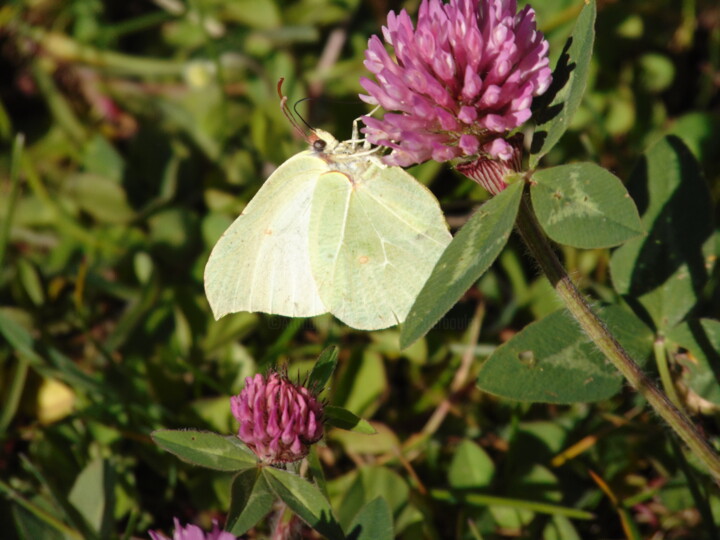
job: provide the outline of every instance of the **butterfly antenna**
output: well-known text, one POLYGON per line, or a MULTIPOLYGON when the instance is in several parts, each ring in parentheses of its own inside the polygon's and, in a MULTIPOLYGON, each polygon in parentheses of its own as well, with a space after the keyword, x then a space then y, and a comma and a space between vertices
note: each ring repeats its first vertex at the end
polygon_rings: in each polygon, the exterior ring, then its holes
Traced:
POLYGON ((297 110, 298 105, 303 102, 312 99, 308 97, 301 99, 296 102, 293 107, 293 110, 296 116, 306 125, 309 130, 315 131, 312 127, 297 110))
MULTIPOLYGON (((305 130, 300 125, 295 117, 289 109, 287 105, 287 96, 284 96, 282 92, 282 85, 284 81, 284 78, 280 78, 277 85, 277 91, 280 98, 280 107, 283 113, 290 123, 303 138, 307 140, 309 138, 305 130)), ((312 130, 312 129, 302 117, 298 114, 306 126, 312 130)), ((297 111, 295 111, 296 115, 297 111)))

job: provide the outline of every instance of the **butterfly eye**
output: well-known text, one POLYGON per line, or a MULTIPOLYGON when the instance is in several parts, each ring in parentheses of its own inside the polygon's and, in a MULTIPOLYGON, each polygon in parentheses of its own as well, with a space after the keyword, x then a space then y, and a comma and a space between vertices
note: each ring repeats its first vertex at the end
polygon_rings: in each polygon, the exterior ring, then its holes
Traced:
POLYGON ((325 149, 327 145, 326 141, 322 140, 323 139, 319 139, 315 141, 314 141, 312 145, 314 150, 318 152, 323 152, 325 149))

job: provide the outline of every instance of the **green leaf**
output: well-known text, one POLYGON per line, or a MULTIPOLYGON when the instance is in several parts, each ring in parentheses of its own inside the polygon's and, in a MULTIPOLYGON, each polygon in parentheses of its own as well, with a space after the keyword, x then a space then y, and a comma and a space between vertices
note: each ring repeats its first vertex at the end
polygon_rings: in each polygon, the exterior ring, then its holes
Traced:
POLYGON ((720 114, 703 111, 693 111, 685 114, 675 119, 668 132, 681 138, 702 165, 707 177, 712 178, 720 172, 720 164, 716 158, 717 150, 720 146, 720 114))
POLYGON ((125 163, 123 158, 114 147, 106 138, 99 134, 95 134, 87 143, 84 148, 83 163, 85 172, 97 175, 118 183, 122 181, 122 177, 125 169, 125 163))
POLYGON ((318 445, 313 445, 310 450, 306 459, 308 466, 309 478, 312 478, 313 482, 317 485, 323 495, 329 499, 329 494, 327 485, 327 481, 325 477, 323 466, 320 460, 318 450, 318 445))
POLYGON ((342 429, 370 435, 377 433, 370 423, 354 414, 350 411, 341 407, 331 406, 324 407, 324 417, 327 425, 342 429))
POLYGON ((531 145, 530 168, 535 168, 542 157, 557 143, 568 127, 582 99, 586 86, 592 54, 594 39, 594 26, 596 15, 596 0, 589 0, 585 5, 577 20, 573 31, 566 44, 553 73, 553 80, 546 93, 537 99, 535 104, 537 108, 534 117, 537 124, 531 145))
POLYGON ((513 226, 522 194, 523 182, 515 182, 482 206, 459 231, 445 250, 434 268, 432 273, 419 294, 401 330, 400 343, 401 348, 405 348, 428 332, 490 266, 505 246, 513 226))
MULTIPOLYGON (((543 504, 547 504, 549 509, 562 501, 562 492, 557 477, 547 468, 539 464, 528 464, 526 456, 520 463, 506 464, 507 468, 503 478, 502 487, 504 494, 510 498, 515 499, 514 504, 490 504, 488 509, 498 526, 510 529, 514 529, 526 526, 535 518, 534 513, 542 508, 543 504), (533 506, 539 503, 539 507, 533 508, 533 506)), ((467 504, 476 493, 469 491, 464 498, 467 504)))
POLYGON ((241 24, 246 27, 270 30, 282 27, 282 17, 280 9, 276 3, 267 0, 263 1, 251 0, 236 0, 223 7, 225 16, 229 20, 241 24))
POLYGON ((106 461, 98 458, 91 461, 79 474, 69 494, 69 500, 100 538, 107 538, 114 529, 115 489, 115 479, 114 472, 106 461))
POLYGON ((548 521, 543 530, 543 540, 581 540, 581 538, 574 526, 571 520, 564 516, 560 515, 554 515, 550 521, 548 521))
POLYGON ((338 347, 334 346, 330 346, 323 350, 323 351, 314 365, 308 380, 308 387, 316 389, 318 392, 325 388, 333 373, 337 365, 338 351, 338 347))
POLYGON ((111 179, 90 173, 79 173, 68 178, 63 185, 66 190, 66 195, 79 205, 79 207, 100 222, 109 223, 126 223, 134 217, 135 213, 127 201, 126 193, 122 185, 111 179))
POLYGON ((227 437, 216 433, 193 430, 156 430, 151 435, 154 442, 163 449, 174 454, 182 460, 191 464, 222 471, 236 471, 251 468, 257 466, 257 457, 249 450, 234 436, 227 437))
POLYGON ((518 459, 518 465, 526 458, 522 456, 534 455, 538 462, 551 459, 566 447, 569 428, 567 425, 561 425, 553 419, 546 420, 535 420, 520 422, 517 426, 511 442, 511 448, 507 459, 518 459))
POLYGON ((339 443, 347 453, 354 454, 380 455, 396 451, 401 445, 400 441, 391 428, 384 424, 374 424, 373 427, 377 432, 370 437, 364 433, 360 433, 356 431, 337 430, 331 430, 328 434, 328 439, 339 443))
POLYGON ((368 349, 357 349, 348 360, 344 361, 340 374, 336 379, 333 390, 333 402, 361 416, 370 416, 380 405, 380 398, 387 390, 388 385, 384 359, 380 354, 368 349))
POLYGON ((19 259, 17 262, 17 270, 19 278, 27 295, 36 306, 42 306, 45 302, 45 293, 41 278, 37 268, 27 259, 19 259))
POLYGON ((226 523, 225 530, 237 536, 241 536, 254 526, 270 512, 276 499, 275 495, 270 489, 264 477, 258 468, 243 470, 234 477, 231 489, 231 502, 226 523))
POLYGON ((687 350, 687 354, 676 354, 676 360, 684 367, 683 380, 690 390, 702 398, 716 405, 720 405, 720 322, 712 319, 689 320, 672 329, 666 336, 668 341, 687 350))
POLYGON ((393 520, 391 511, 387 502, 381 497, 377 497, 366 504, 357 514, 348 528, 347 538, 350 540, 392 540, 395 536, 393 526, 393 520))
POLYGON ((684 318, 696 303, 698 295, 706 283, 711 260, 709 253, 704 255, 704 245, 710 245, 713 231, 711 197, 696 160, 679 138, 668 135, 649 149, 631 176, 628 189, 640 210, 643 224, 648 231, 648 236, 631 240, 614 252, 610 266, 613 283, 617 292, 627 296, 638 314, 647 315, 660 331, 671 328, 684 318))
POLYGON ((530 190, 534 210, 541 225, 548 236, 558 243, 586 249, 616 246, 644 232, 637 209, 620 180, 604 168, 591 163, 576 163, 538 171, 533 174, 534 183, 530 190))
POLYGON ((495 472, 495 468, 493 462, 484 450, 475 443, 467 439, 461 442, 454 453, 449 470, 449 485, 455 489, 463 489, 488 487, 495 472))
MULTIPOLYGON (((617 393, 623 385, 623 378, 581 330, 570 314, 563 309, 529 325, 496 350, 480 369, 477 384, 484 391, 507 398, 522 401, 557 403, 592 402, 608 398, 617 393)), ((618 340, 638 363, 643 364, 652 350, 653 335, 637 316, 617 306, 611 306, 601 312, 601 317, 618 340)))
POLYGON ((263 475, 272 491, 296 514, 313 528, 330 539, 343 539, 344 535, 340 526, 333 515, 329 502, 315 485, 291 473, 270 467, 262 469, 263 475))
POLYGON ((402 526, 400 522, 403 512, 412 509, 409 505, 409 487, 403 478, 395 472, 385 467, 375 466, 362 467, 353 482, 344 492, 344 496, 338 510, 338 518, 345 528, 350 531, 350 525, 364 506, 376 498, 381 497, 385 500, 396 520, 395 525, 398 533, 401 532, 402 526))

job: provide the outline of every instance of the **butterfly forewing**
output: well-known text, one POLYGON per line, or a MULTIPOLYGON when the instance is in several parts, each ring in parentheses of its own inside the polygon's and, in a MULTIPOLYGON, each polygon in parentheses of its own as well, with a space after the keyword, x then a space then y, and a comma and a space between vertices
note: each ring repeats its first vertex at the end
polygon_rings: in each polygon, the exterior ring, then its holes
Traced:
POLYGON ((296 155, 284 163, 271 175, 245 209, 215 245, 205 269, 205 290, 214 315, 217 319, 226 314, 240 311, 261 312, 298 317, 314 316, 327 311, 320 297, 311 271, 308 238, 311 203, 318 179, 329 167, 315 152, 307 151, 296 155))

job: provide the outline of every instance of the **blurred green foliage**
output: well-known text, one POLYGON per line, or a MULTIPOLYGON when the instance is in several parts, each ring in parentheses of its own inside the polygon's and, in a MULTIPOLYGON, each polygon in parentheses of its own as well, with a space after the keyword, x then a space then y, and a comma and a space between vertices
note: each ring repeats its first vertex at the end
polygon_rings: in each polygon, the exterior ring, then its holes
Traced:
MULTIPOLYGON (((304 321, 242 312, 214 322, 202 291, 202 272, 210 248, 274 168, 305 145, 280 112, 276 84, 284 76, 284 92, 309 124, 348 139, 353 119, 367 111, 357 97, 368 36, 379 32, 389 8, 416 10, 419 1, 367 0, 127 0, 16 0, 0 5, 0 449, 0 524, 5 538, 101 538, 143 536, 148 528, 169 529, 173 516, 207 525, 228 510, 231 476, 193 468, 160 451, 148 436, 152 429, 189 427, 233 433, 227 397, 240 391, 245 377, 279 362, 304 375, 327 344, 340 346, 339 365, 325 398, 374 422, 377 436, 331 430, 316 456, 325 472, 329 496, 340 521, 348 526, 364 504, 383 494, 402 538, 652 538, 718 538, 712 517, 720 513, 719 499, 636 397, 627 391, 600 403, 568 405, 522 404, 480 393, 473 382, 481 360, 527 324, 557 309, 557 302, 515 238, 488 273, 426 338, 403 352, 398 349, 398 329, 365 334, 348 329, 327 315, 304 321)), ((588 90, 569 132, 544 160, 545 165, 594 160, 625 180, 643 150, 669 132, 678 135, 696 155, 710 187, 716 216, 720 190, 720 7, 715 0, 599 1, 596 44, 588 90)), ((454 228, 486 194, 448 169, 429 164, 410 170, 440 198, 454 228)), ((564 261, 583 289, 599 301, 617 302, 608 277, 610 251, 563 248, 564 261)), ((582 5, 580 0, 534 1, 539 25, 550 42, 553 65, 582 5)), ((717 264, 694 315, 716 317, 720 310, 720 272, 717 264)), ((697 420, 714 442, 719 438, 717 408, 706 404, 697 420)))

